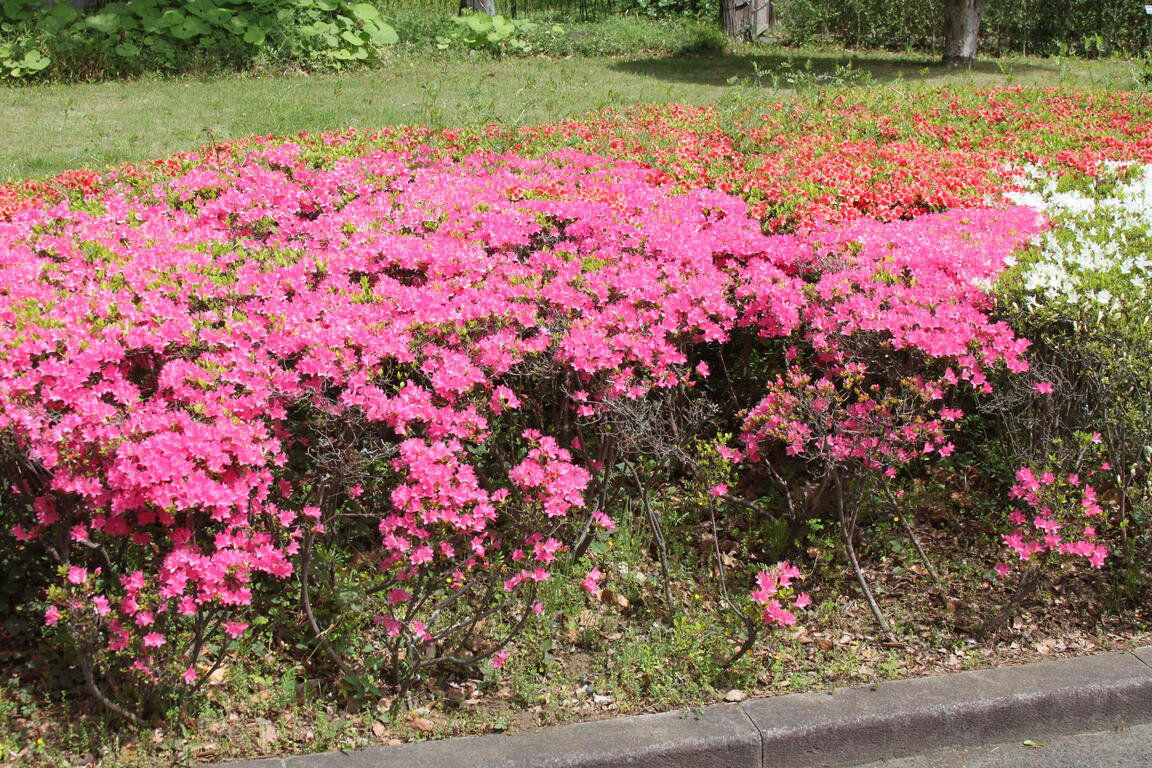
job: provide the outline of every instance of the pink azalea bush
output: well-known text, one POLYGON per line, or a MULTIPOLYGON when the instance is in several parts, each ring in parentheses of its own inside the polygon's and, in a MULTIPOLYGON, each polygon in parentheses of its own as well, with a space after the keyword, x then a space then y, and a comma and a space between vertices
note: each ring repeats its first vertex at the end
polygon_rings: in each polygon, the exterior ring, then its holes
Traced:
MULTIPOLYGON (((356 551, 365 640, 393 671, 437 662, 504 664, 509 637, 484 636, 481 618, 503 612, 517 627, 541 610, 535 593, 586 524, 611 528, 612 521, 586 491, 607 479, 603 458, 619 435, 604 425, 614 406, 674 392, 716 401, 740 437, 723 455, 748 466, 814 461, 873 472, 948 452, 957 392, 987 389, 990 368, 1023 369, 1026 342, 989 316, 988 288, 1009 255, 1046 226, 1043 218, 1024 208, 958 210, 890 224, 861 220, 800 235, 766 236, 741 199, 714 190, 680 190, 641 166, 566 150, 534 159, 477 150, 453 159, 416 146, 315 164, 293 143, 254 145, 246 156, 191 159, 170 180, 121 179, 0 222, 0 350, 0 428, 15 459, 34 469, 7 491, 22 514, 15 537, 44 545, 62 567, 47 614, 100 669, 121 670, 161 688, 178 679, 195 686, 254 620, 254 596, 298 576, 312 629, 323 638, 326 610, 307 601, 319 542, 356 551), (769 372, 720 385, 711 370, 752 347, 769 372), (743 412, 724 392, 756 393, 743 412)), ((771 624, 790 625, 810 598, 790 593, 797 569, 782 564, 759 573, 751 597, 771 624)))
MULTIPOLYGON (((1035 565, 1042 559, 1055 559, 1061 562, 1082 560, 1094 568, 1101 569, 1108 555, 1108 547, 1099 540, 1096 523, 1104 511, 1097 490, 1089 481, 1098 472, 1105 472, 1111 468, 1105 465, 1083 478, 1079 473, 1057 474, 1049 469, 1037 471, 1030 467, 1021 467, 1016 473, 1016 484, 1011 488, 1010 495, 1020 505, 1009 514, 1009 520, 1014 527, 1011 533, 1002 535, 1004 543, 1024 564, 1035 565)), ((1014 570, 1008 563, 999 563, 995 569, 1002 578, 1014 570)))

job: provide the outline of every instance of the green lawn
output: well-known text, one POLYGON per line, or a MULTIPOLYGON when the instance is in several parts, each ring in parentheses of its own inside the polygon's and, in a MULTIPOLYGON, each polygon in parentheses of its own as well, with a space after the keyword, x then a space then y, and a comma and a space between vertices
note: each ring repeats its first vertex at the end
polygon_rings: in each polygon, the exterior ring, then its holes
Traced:
POLYGON ((120 163, 157 157, 220 140, 261 133, 291 134, 349 127, 370 128, 391 124, 422 123, 445 125, 538 123, 606 106, 645 102, 716 103, 732 92, 729 78, 752 78, 756 69, 777 73, 759 78, 765 99, 788 94, 791 84, 806 88, 836 85, 835 68, 853 60, 855 69, 868 72, 877 86, 904 87, 916 83, 1061 85, 1082 88, 1132 89, 1137 65, 1131 62, 1010 59, 982 62, 972 70, 943 70, 928 56, 746 47, 734 55, 706 58, 602 58, 474 60, 407 54, 374 70, 332 75, 240 76, 212 79, 180 79, 0 88, 0 181, 39 177, 78 167, 101 168, 120 163))

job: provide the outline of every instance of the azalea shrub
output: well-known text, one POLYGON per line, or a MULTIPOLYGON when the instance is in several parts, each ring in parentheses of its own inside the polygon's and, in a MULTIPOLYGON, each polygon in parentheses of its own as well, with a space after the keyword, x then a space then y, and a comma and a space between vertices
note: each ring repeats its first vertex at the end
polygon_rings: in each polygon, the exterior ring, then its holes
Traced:
MULTIPOLYGON (((1092 179, 1053 175, 1032 167, 1023 168, 1013 200, 1044 212, 1054 224, 1033 247, 1022 252, 998 285, 999 312, 1034 341, 1031 374, 1004 382, 983 407, 1004 425, 1006 439, 996 447, 1018 466, 1012 495, 1024 505, 1010 513, 1013 529, 1004 539, 1027 584, 1040 554, 1063 563, 1070 559, 1101 568, 1109 551, 1098 530, 1106 526, 1122 563, 1115 585, 1128 600, 1141 595, 1147 574, 1143 566, 1150 498, 1148 459, 1152 452, 1152 403, 1146 395, 1152 386, 1149 276, 1152 265, 1148 256, 1152 208, 1149 204, 1149 165, 1124 163, 1107 165, 1092 179)), ((1006 563, 998 569, 1006 575, 1011 567, 1006 563)))
MULTIPOLYGON (((979 109, 936 104, 864 142, 860 136, 773 137, 767 126, 798 106, 771 108, 736 136, 715 111, 675 107, 645 108, 523 130, 342 132, 293 140, 256 138, 111 172, 8 187, 1 232, 0 428, 7 459, 0 508, 17 542, 59 567, 43 618, 58 640, 72 644, 93 694, 129 717, 203 684, 236 643, 269 620, 286 593, 299 608, 297 632, 344 678, 401 693, 432 671, 502 667, 518 632, 544 610, 539 585, 581 563, 583 589, 601 597, 604 574, 588 541, 615 528, 621 493, 644 493, 652 468, 687 485, 715 527, 740 508, 796 526, 827 516, 864 482, 884 482, 953 454, 956 424, 1006 393, 1052 394, 1031 326, 1007 310, 1007 287, 1066 231, 1059 215, 1007 197, 1027 186, 1025 166, 1084 179, 1149 151, 1134 129, 1144 106, 1043 93, 1034 112, 1081 115, 1072 135, 1052 139, 1019 92, 994 92, 979 109), (959 144, 950 123, 1027 125, 1034 132, 959 144)), ((1037 453, 1022 456, 1006 542, 1023 560, 1048 552, 1102 565, 1112 524, 1105 464, 1071 468, 1037 453)), ((731 610, 762 625, 787 627, 810 601, 795 564, 764 562, 733 569, 731 610)), ((868 130, 859 110, 842 104, 830 124, 848 133, 868 130)), ((658 515, 647 518, 660 542, 658 515)))

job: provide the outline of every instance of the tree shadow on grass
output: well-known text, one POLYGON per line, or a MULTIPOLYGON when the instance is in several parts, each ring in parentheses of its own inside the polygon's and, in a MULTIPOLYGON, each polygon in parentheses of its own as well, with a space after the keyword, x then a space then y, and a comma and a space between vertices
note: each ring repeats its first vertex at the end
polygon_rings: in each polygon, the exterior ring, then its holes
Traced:
POLYGON ((936 57, 871 54, 861 56, 850 53, 810 55, 802 51, 791 52, 774 49, 761 53, 717 56, 682 56, 622 60, 611 65, 614 70, 661 80, 707 86, 727 85, 735 78, 756 82, 764 86, 790 87, 799 80, 815 85, 861 85, 870 82, 884 83, 899 80, 924 82, 944 78, 957 79, 957 75, 1002 75, 1006 78, 1055 71, 1053 67, 1023 62, 979 61, 964 70, 943 66, 936 57))

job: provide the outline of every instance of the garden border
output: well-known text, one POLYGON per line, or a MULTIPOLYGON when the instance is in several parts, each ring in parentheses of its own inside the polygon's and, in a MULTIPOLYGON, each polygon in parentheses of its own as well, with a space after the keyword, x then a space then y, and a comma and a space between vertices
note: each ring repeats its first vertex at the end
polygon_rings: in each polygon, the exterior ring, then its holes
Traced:
POLYGON ((640 768, 802 768, 855 765, 950 747, 974 746, 1026 738, 1041 738, 1152 722, 1152 649, 1152 645, 1131 651, 880 683, 876 685, 780 696, 668 713, 632 716, 542 729, 523 734, 458 738, 349 752, 336 752, 218 764, 214 768, 610 768, 617 766, 640 768))

